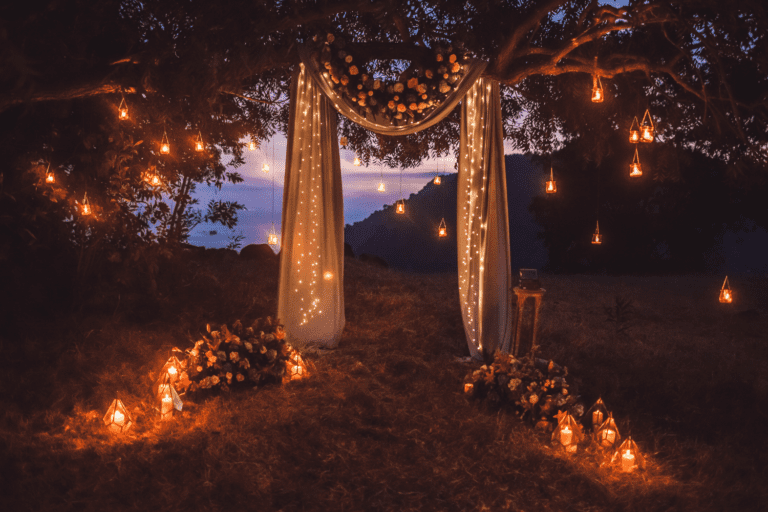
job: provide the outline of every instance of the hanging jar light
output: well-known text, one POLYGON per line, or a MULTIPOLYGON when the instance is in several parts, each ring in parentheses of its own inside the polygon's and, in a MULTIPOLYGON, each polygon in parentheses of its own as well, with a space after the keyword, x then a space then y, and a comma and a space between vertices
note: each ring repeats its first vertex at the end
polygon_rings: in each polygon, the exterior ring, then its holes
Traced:
POLYGON ((436 174, 434 180, 434 184, 436 185, 440 185, 441 183, 441 177, 439 173, 439 159, 438 161, 438 165, 436 169, 436 174))
POLYGON ((553 177, 553 169, 551 166, 550 180, 546 182, 546 193, 550 194, 555 193, 556 193, 557 189, 556 187, 556 183, 553 177))
POLYGON ((599 221, 597 221, 595 233, 592 235, 592 239, 591 243, 594 244, 598 245, 602 243, 602 236, 599 231, 599 221))
POLYGON ((629 141, 632 143, 638 143, 640 140, 640 128, 638 120, 636 116, 635 116, 631 125, 629 133, 629 141))
POLYGON ((251 151, 255 151, 257 147, 255 141, 251 140, 248 144, 248 150, 251 151))
POLYGON ((48 168, 46 172, 45 182, 49 184, 51 184, 55 183, 55 175, 50 170, 50 161, 48 164, 48 168))
POLYGON ((153 187, 157 187, 162 185, 162 181, 160 177, 156 174, 150 170, 144 173, 144 181, 149 185, 153 187))
POLYGON ((642 122, 640 126, 641 132, 641 142, 646 143, 650 143, 654 141, 655 133, 655 129, 654 124, 652 118, 648 109, 646 109, 642 122))
POLYGON ((604 93, 601 81, 599 75, 594 75, 593 80, 592 97, 591 99, 593 103, 602 103, 604 99, 604 93))
POLYGON ((90 216, 92 213, 92 209, 89 201, 87 197, 87 190, 84 195, 83 204, 82 202, 81 208, 81 212, 83 216, 90 216))
POLYGON ((128 109, 124 96, 123 96, 121 100, 121 102, 118 109, 119 113, 119 120, 127 120, 128 118, 128 109))
POLYGON ((202 135, 200 130, 199 133, 198 137, 195 142, 195 150, 198 152, 202 152, 204 149, 204 147, 202 135))
POLYGON ((378 192, 385 192, 385 184, 383 180, 383 166, 379 163, 380 169, 380 181, 377 188, 378 192))
POLYGON ((340 147, 341 145, 342 149, 346 149, 346 147, 348 144, 348 139, 346 136, 342 136, 340 139, 340 147))
POLYGON ((440 223, 438 231, 439 237, 447 237, 447 227, 444 218, 443 218, 440 223))
POLYGON ((720 303, 732 303, 733 297, 732 291, 729 284, 728 277, 726 276, 720 291, 719 300, 720 303))
POLYGON ((110 432, 117 434, 121 434, 130 429, 133 424, 133 420, 130 414, 125 407, 123 403, 119 398, 115 398, 111 404, 103 418, 103 422, 110 432))
POLYGON ((164 127, 164 132, 163 137, 161 143, 161 147, 160 149, 161 153, 166 155, 169 154, 170 150, 170 146, 169 142, 165 128, 164 127))
POLYGON ((267 243, 271 246, 276 248, 279 244, 279 241, 278 236, 275 231, 274 223, 272 223, 272 227, 271 230, 268 235, 268 241, 267 243))
MULTIPOLYGON (((268 235, 268 245, 274 248, 277 248, 279 244, 278 236, 276 232, 274 220, 275 206, 275 173, 272 173, 272 207, 271 211, 272 223, 271 229, 268 235)), ((273 146, 273 159, 274 157, 274 144, 273 146)), ((266 162, 264 165, 267 166, 266 162)))
POLYGON ((621 438, 615 422, 611 414, 609 414, 608 418, 600 425, 595 433, 595 440, 599 445, 601 447, 605 449, 613 449, 621 438))
POLYGON ((380 192, 385 192, 385 185, 383 181, 381 181, 378 186, 378 189, 376 189, 380 192))
POLYGON ((357 156, 355 156, 353 161, 353 165, 355 166, 359 166, 361 165, 361 161, 359 157, 357 156))
POLYGON ((629 436, 619 447, 613 455, 611 460, 611 464, 618 466, 622 472, 631 472, 639 468, 645 468, 645 461, 636 444, 629 436))
POLYGON ((405 214, 404 201, 405 200, 401 199, 397 201, 396 208, 396 213, 401 214, 405 214))
POLYGON ((642 168, 639 159, 639 155, 637 146, 636 145, 633 161, 630 165, 630 177, 638 177, 642 176, 642 168))

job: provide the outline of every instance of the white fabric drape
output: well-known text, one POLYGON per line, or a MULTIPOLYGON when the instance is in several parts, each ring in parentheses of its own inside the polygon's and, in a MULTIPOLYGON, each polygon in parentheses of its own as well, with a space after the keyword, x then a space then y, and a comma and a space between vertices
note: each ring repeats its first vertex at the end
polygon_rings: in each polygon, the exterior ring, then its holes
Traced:
POLYGON ((330 348, 338 345, 345 323, 343 284, 343 270, 344 216, 336 114, 328 98, 319 90, 303 65, 299 65, 291 84, 290 107, 282 217, 282 246, 280 258, 278 317, 284 325, 289 340, 299 346, 314 344, 330 348))
POLYGON ((300 58, 319 88, 323 91, 340 113, 357 124, 373 132, 385 135, 406 135, 418 132, 435 124, 440 121, 452 111, 475 82, 487 65, 486 61, 474 60, 465 65, 466 70, 463 76, 456 84, 453 92, 438 106, 431 111, 420 121, 400 126, 393 125, 383 117, 373 114, 368 117, 364 117, 358 113, 348 100, 339 95, 333 88, 329 79, 324 77, 324 73, 312 59, 308 48, 302 45, 299 49, 300 58))
POLYGON ((510 248, 500 95, 498 82, 480 77, 466 94, 462 103, 457 201, 457 232, 460 300, 466 336, 471 355, 475 358, 491 355, 497 350, 508 353, 512 326, 510 314, 511 310, 512 278, 510 266, 510 248))

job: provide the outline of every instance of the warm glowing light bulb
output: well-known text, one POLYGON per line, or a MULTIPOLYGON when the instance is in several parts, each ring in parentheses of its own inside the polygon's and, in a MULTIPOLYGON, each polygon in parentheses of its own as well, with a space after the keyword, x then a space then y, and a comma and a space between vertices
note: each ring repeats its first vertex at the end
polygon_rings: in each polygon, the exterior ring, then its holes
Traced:
POLYGON ((323 275, 324 279, 327 281, 329 281, 333 279, 333 273, 330 271, 325 271, 323 275))

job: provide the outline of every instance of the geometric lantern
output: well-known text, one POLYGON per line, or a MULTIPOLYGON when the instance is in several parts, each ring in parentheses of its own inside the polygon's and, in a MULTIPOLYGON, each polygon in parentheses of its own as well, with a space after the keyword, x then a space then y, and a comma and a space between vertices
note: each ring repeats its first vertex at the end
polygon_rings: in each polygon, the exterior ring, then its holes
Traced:
POLYGON ((200 130, 199 133, 198 137, 195 142, 195 150, 199 152, 203 152, 204 148, 202 135, 200 130))
POLYGON ((119 106, 119 120, 127 120, 128 118, 128 109, 124 97, 123 97, 119 106))
POLYGON ((172 418, 174 409, 181 411, 183 406, 183 403, 180 398, 174 387, 170 382, 170 372, 165 373, 164 381, 158 388, 157 398, 160 402, 160 412, 162 420, 169 420, 172 418))
POLYGON ((131 415, 128 412, 120 399, 116 398, 109 407, 103 419, 104 424, 106 425, 110 432, 119 434, 127 431, 132 426, 133 422, 131 415))
POLYGON ((603 102, 604 96, 603 92, 603 88, 599 76, 595 75, 593 78, 592 102, 599 103, 603 102))
POLYGON ((398 200, 396 204, 396 213, 399 214, 403 214, 405 213, 404 204, 404 200, 400 199, 402 200, 398 200))
POLYGON ((308 377, 309 373, 307 367, 298 351, 294 349, 291 352, 286 363, 286 376, 290 381, 299 380, 308 377))
POLYGON ((439 237, 447 237, 447 227, 444 218, 443 218, 440 223, 438 233, 439 233, 439 237))
POLYGON ((719 303, 732 303, 733 299, 733 295, 728 281, 728 277, 726 276, 720 292, 719 299, 719 303))
POLYGON ((598 220, 595 233, 592 235, 592 239, 591 243, 593 244, 597 244, 598 245, 602 243, 602 236, 599 231, 599 222, 598 220))
POLYGON ((642 170, 641 165, 639 160, 639 156, 637 146, 635 152, 632 164, 630 164, 630 177, 637 177, 642 176, 642 170))
POLYGON ((83 216, 88 216, 92 214, 91 206, 87 197, 87 192, 85 192, 83 202, 81 206, 82 210, 81 212, 83 216))
POLYGON ((620 435, 611 413, 603 424, 599 426, 595 433, 595 440, 601 448, 608 449, 613 449, 620 439, 620 435))
POLYGON ((645 113, 640 127, 641 131, 641 142, 645 143, 649 143, 653 142, 655 134, 655 128, 648 108, 645 113))
POLYGON ((577 444, 583 440, 583 436, 582 429, 573 416, 566 412, 560 412, 555 416, 559 418, 558 424, 553 433, 551 438, 552 442, 558 443, 566 448, 566 451, 571 453, 575 452, 577 448, 577 444))
POLYGON ((586 412, 585 417, 587 421, 591 421, 591 425, 594 431, 598 430, 608 416, 608 412, 606 407, 604 403, 599 397, 595 404, 586 412))
POLYGON ((620 465, 622 472, 631 472, 638 468, 645 468, 645 461, 638 448, 635 442, 629 436, 618 448, 612 457, 611 462, 613 464, 620 465))
POLYGON ((546 193, 555 193, 557 189, 556 188, 556 183, 553 177, 553 170, 551 167, 550 180, 546 182, 546 193))
POLYGON ((161 148, 160 150, 162 154, 169 154, 170 150, 170 147, 166 131, 164 129, 164 133, 161 144, 161 148))
POLYGON ((635 116, 632 124, 630 128, 629 139, 630 143, 636 143, 640 142, 640 128, 639 123, 636 116, 635 116))

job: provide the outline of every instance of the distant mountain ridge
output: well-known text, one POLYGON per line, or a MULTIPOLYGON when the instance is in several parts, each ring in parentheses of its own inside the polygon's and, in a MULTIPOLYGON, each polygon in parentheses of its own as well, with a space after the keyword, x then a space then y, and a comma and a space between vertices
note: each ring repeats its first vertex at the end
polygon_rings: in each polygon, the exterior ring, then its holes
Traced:
MULTIPOLYGON (((436 185, 430 180, 422 190, 405 200, 405 214, 395 214, 395 205, 389 205, 366 218, 345 228, 345 241, 351 245, 357 255, 366 253, 382 257, 393 268, 420 273, 448 272, 457 270, 456 224, 457 208, 457 181, 458 175, 454 173, 442 177, 442 184, 436 185), (442 217, 446 221, 448 234, 446 238, 438 238, 438 228, 442 217)), ((533 197, 542 193, 544 177, 542 170, 536 167, 523 155, 505 155, 511 248, 511 260, 513 272, 518 268, 540 268, 546 263, 547 253, 537 235, 540 230, 528 208, 533 197)))

